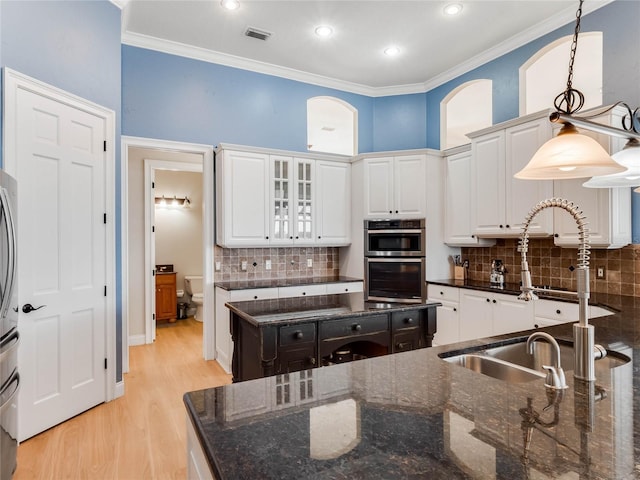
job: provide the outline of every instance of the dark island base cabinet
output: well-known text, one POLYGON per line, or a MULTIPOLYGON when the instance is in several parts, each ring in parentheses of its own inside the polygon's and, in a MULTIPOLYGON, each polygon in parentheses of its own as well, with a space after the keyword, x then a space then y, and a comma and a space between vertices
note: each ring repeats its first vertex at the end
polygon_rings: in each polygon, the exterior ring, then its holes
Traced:
POLYGON ((256 326, 235 313, 231 313, 231 329, 234 348, 232 363, 233 382, 244 381, 279 374, 288 373, 355 359, 372 357, 412 350, 431 346, 436 327, 436 306, 427 308, 397 312, 373 313, 369 315, 317 321, 299 321, 289 324, 256 326), (349 351, 348 357, 340 356, 343 351, 349 351))

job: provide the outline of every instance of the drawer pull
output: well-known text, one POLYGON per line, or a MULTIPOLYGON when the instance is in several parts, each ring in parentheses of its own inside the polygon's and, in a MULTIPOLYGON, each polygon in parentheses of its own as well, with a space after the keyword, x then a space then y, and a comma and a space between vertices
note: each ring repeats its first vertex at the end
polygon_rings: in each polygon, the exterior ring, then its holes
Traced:
POLYGON ((361 331, 362 328, 360 324, 355 324, 352 326, 352 330, 356 332, 361 331))
POLYGON ((453 310, 455 312, 457 312, 457 308, 454 307, 453 310))
POLYGON ((308 360, 311 365, 316 365, 316 358, 314 357, 309 357, 309 359, 308 360))
POLYGON ((258 297, 257 295, 254 295, 254 298, 253 296, 254 300, 259 298, 258 297))
POLYGON ((294 338, 297 339, 301 339, 305 336, 304 335, 302 331, 296 331, 294 334, 294 338))
POLYGON ((350 290, 347 288, 345 288, 345 292, 348 292, 350 290))
POLYGON ((494 299, 492 302, 493 302, 494 304, 498 302, 494 299))
POLYGON ((556 314, 561 314, 561 310, 559 309, 557 309, 556 312, 556 314))
POLYGON ((490 302, 490 299, 488 298, 487 297, 486 302, 490 302))
POLYGON ((444 295, 444 292, 442 291, 440 291, 440 295, 444 295))
POLYGON ((397 350, 401 350, 407 347, 409 344, 408 342, 404 342, 403 344, 402 342, 395 345, 397 350))
POLYGON ((413 318, 409 317, 408 317, 404 319, 404 322, 408 324, 412 324, 414 322, 413 318))
POLYGON ((302 292, 302 295, 305 296, 306 294, 306 292, 302 292))

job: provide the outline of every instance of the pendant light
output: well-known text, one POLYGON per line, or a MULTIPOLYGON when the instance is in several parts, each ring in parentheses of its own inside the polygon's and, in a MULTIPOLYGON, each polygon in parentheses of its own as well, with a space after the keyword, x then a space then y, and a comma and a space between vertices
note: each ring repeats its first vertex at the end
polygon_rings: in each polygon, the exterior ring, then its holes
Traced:
MULTIPOLYGON (((513 176, 519 179, 568 179, 613 174, 625 171, 625 167, 615 162, 599 143, 592 138, 578 132, 577 128, 569 121, 563 120, 564 124, 557 136, 545 143, 536 153, 526 166, 513 176)), ((576 15, 576 22, 572 44, 566 89, 555 98, 554 103, 556 110, 555 115, 563 114, 569 116, 579 111, 584 104, 584 95, 579 90, 572 88, 573 70, 581 19, 583 0, 579 0, 579 5, 576 15)))
MULTIPOLYGON (((583 184, 584 187, 595 188, 614 188, 640 186, 640 139, 637 137, 630 137, 623 149, 613 155, 612 158, 618 163, 628 169, 623 172, 615 174, 600 176, 595 176, 583 184)), ((622 124, 625 131, 636 134, 640 133, 640 113, 637 107, 633 112, 627 104, 620 102, 615 106, 622 105, 627 109, 627 113, 623 118, 622 124)))

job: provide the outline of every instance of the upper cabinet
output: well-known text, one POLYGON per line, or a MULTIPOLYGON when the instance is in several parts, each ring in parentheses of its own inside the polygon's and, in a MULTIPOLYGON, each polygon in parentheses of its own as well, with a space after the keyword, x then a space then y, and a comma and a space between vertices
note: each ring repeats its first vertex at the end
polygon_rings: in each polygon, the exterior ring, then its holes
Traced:
POLYGON ((287 155, 282 152, 254 149, 233 146, 233 148, 223 147, 216 154, 216 243, 224 247, 257 247, 307 245, 325 245, 338 246, 350 244, 350 164, 344 161, 312 158, 307 156, 287 155))
POLYGON ((451 246, 487 246, 495 244, 495 240, 481 238, 475 235, 475 222, 473 204, 471 197, 471 186, 472 182, 471 171, 472 154, 470 145, 459 146, 445 152, 444 224, 445 243, 451 246))
POLYGON ((364 215, 368 218, 419 218, 425 216, 426 202, 426 154, 420 154, 402 155, 364 158, 364 187, 365 203, 364 215))
MULTIPOLYGON (((542 144, 551 138, 551 125, 548 119, 548 112, 544 111, 467 135, 472 139, 471 188, 472 207, 475 212, 475 225, 474 232, 475 236, 494 238, 515 237, 521 234, 525 217, 532 207, 542 200, 553 196, 553 181, 533 181, 516 179, 512 176, 524 167, 542 144)), ((549 211, 537 214, 528 232, 533 236, 550 236, 553 232, 553 212, 549 211)))

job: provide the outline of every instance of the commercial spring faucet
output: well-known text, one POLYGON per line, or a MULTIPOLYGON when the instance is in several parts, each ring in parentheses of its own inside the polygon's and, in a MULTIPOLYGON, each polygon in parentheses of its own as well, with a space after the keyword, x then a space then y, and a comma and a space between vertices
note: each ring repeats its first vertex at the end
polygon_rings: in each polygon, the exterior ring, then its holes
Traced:
POLYGON ((520 240, 519 250, 521 254, 521 277, 522 281, 521 292, 518 298, 525 301, 534 300, 538 298, 535 292, 543 290, 532 285, 531 276, 526 255, 528 250, 529 234, 529 228, 532 221, 537 214, 547 208, 555 207, 563 209, 572 215, 577 224, 579 244, 578 251, 578 265, 576 270, 577 292, 558 291, 545 289, 546 293, 567 293, 577 296, 579 307, 579 323, 573 324, 574 342, 574 377, 586 381, 595 381, 595 360, 606 356, 606 351, 601 345, 595 345, 594 338, 594 326, 588 324, 588 300, 590 295, 589 284, 589 261, 590 257, 589 236, 586 219, 579 207, 569 200, 558 198, 551 198, 540 202, 532 208, 525 218, 523 230, 520 240))

